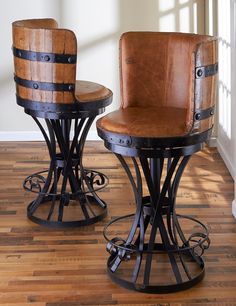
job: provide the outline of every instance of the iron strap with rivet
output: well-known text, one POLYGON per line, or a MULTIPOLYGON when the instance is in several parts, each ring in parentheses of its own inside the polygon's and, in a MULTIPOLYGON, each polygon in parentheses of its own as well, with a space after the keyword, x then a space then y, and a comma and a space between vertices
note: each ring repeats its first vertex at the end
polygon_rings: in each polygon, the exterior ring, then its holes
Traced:
POLYGON ((49 102, 45 102, 34 100, 24 99, 16 95, 17 104, 25 108, 25 111, 28 110, 27 113, 34 113, 34 115, 42 118, 49 117, 46 115, 50 114, 50 118, 51 117, 55 118, 60 117, 78 117, 83 118, 87 117, 96 116, 104 111, 106 106, 110 104, 111 98, 109 97, 105 99, 96 101, 96 103, 81 103, 75 99, 72 103, 65 103, 62 101, 55 103, 53 101, 49 102))
POLYGON ((213 106, 207 109, 202 109, 196 110, 194 116, 195 120, 197 120, 197 121, 206 119, 214 115, 214 112, 215 106, 213 106))
POLYGON ((70 83, 58 83, 42 82, 30 80, 23 79, 17 76, 14 76, 14 79, 17 84, 24 87, 37 90, 52 91, 68 91, 70 92, 74 90, 75 89, 75 85, 70 83))
POLYGON ((60 54, 54 53, 36 52, 27 50, 19 49, 14 47, 12 48, 14 56, 21 58, 26 60, 43 62, 48 63, 57 63, 70 64, 74 64, 76 63, 77 55, 75 54, 60 54))
POLYGON ((216 63, 214 64, 205 66, 197 67, 195 69, 195 78, 198 79, 204 78, 207 77, 212 76, 218 73, 218 63, 216 63))

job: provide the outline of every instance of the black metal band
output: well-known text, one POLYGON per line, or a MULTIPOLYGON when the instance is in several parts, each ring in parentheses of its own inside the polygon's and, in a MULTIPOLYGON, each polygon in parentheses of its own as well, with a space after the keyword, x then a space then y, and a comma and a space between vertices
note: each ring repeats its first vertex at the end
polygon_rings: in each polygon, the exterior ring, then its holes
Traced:
MULTIPOLYGON (((128 156, 138 156, 142 154, 152 156, 157 156, 158 152, 154 149, 163 148, 173 148, 189 146, 197 144, 202 143, 209 139, 211 135, 212 128, 204 132, 176 137, 162 137, 158 138, 146 137, 148 138, 142 137, 129 136, 127 135, 114 133, 103 130, 101 128, 97 128, 98 136, 103 139, 107 148, 109 145, 110 150, 114 152, 128 156), (152 150, 149 149, 152 148, 152 150)), ((195 152, 191 152, 192 155, 195 152)))
POLYGON ((30 109, 35 111, 48 112, 67 112, 80 111, 79 104, 74 102, 74 103, 69 104, 59 103, 34 101, 33 100, 23 99, 16 95, 16 98, 17 104, 25 108, 26 109, 30 109))
POLYGON ((64 102, 59 103, 34 101, 32 100, 23 99, 16 95, 17 104, 24 107, 26 113, 35 117, 53 119, 60 119, 71 118, 69 119, 78 118, 85 118, 95 116, 101 114, 105 111, 105 107, 111 103, 112 99, 113 98, 109 97, 103 100, 97 101, 95 103, 89 102, 87 106, 86 103, 82 103, 75 101, 74 103, 68 104, 62 103, 64 102))
POLYGON ((37 52, 19 49, 14 47, 12 48, 14 56, 21 58, 26 60, 43 62, 48 63, 58 63, 71 64, 75 64, 77 59, 77 55, 73 54, 61 54, 51 53, 37 52))
POLYGON ((212 76, 218 73, 218 63, 216 63, 214 64, 205 66, 197 67, 195 69, 195 78, 198 79, 204 78, 207 77, 212 76))
POLYGON ((213 106, 207 109, 200 109, 196 111, 194 115, 194 119, 197 120, 197 121, 206 119, 214 115, 215 106, 213 106))
POLYGON ((75 85, 71 83, 55 83, 45 82, 33 81, 20 78, 18 76, 14 76, 14 79, 17 84, 24 87, 37 90, 52 91, 67 91, 71 92, 74 91, 75 87, 75 85))
POLYGON ((29 110, 46 113, 48 112, 61 113, 65 112, 68 113, 68 112, 75 113, 73 112, 90 113, 88 114, 96 113, 96 114, 104 112, 106 106, 110 104, 112 100, 112 96, 107 97, 103 99, 84 103, 82 103, 76 100, 72 103, 68 104, 66 104, 63 102, 59 102, 55 103, 51 101, 47 102, 36 101, 34 100, 24 99, 16 95, 16 98, 17 104, 29 110))

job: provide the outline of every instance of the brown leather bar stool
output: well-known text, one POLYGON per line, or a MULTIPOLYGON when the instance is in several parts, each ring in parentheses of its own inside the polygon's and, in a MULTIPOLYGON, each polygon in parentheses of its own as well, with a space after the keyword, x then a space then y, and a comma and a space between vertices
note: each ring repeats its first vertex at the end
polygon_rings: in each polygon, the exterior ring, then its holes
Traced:
POLYGON ((103 86, 95 83, 84 81, 76 81, 77 42, 75 35, 72 31, 58 28, 55 19, 34 19, 17 21, 13 23, 13 48, 15 72, 16 96, 17 103, 24 108, 26 113, 32 116, 39 127, 45 139, 51 159, 49 169, 32 174, 26 178, 23 185, 25 189, 38 194, 35 200, 28 205, 28 217, 33 221, 40 224, 57 227, 78 226, 91 224, 102 219, 107 214, 106 203, 98 196, 97 191, 106 186, 107 178, 103 173, 90 169, 84 168, 82 160, 85 141, 89 130, 96 116, 104 112, 106 106, 112 102, 112 92, 103 86), (40 121, 39 117, 45 119, 48 133, 40 121))
POLYGON ((204 262, 202 257, 203 251, 209 247, 208 228, 195 218, 177 214, 175 209, 176 195, 182 174, 192 154, 202 149, 204 142, 209 139, 212 130, 214 109, 216 99, 217 71, 217 42, 215 38, 201 35, 176 33, 140 32, 130 32, 122 35, 120 42, 120 70, 122 103, 120 109, 105 116, 97 121, 97 129, 107 148, 116 154, 127 174, 133 189, 136 206, 136 212, 131 215, 116 218, 107 225, 104 231, 104 235, 108 242, 107 249, 110 254, 107 265, 109 274, 113 281, 127 288, 143 292, 160 293, 166 293, 186 289, 194 285, 204 277, 204 262), (114 237, 114 232, 122 222, 118 235, 114 237), (129 231, 124 230, 125 225, 129 224, 129 231), (131 165, 127 161, 129 156, 132 160, 131 165))

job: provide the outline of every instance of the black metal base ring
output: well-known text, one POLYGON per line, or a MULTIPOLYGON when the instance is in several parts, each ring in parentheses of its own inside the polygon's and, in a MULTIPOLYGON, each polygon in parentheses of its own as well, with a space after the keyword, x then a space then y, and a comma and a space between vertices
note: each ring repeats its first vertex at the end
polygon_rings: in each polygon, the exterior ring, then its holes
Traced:
MULTIPOLYGON (((90 225, 102 220, 102 219, 106 217, 107 213, 107 207, 106 203, 102 200, 100 199, 104 205, 104 207, 99 207, 100 212, 96 215, 89 218, 85 219, 70 221, 58 221, 48 220, 45 218, 38 217, 36 213, 32 213, 31 208, 31 207, 34 203, 34 201, 33 201, 28 205, 27 210, 27 217, 32 221, 40 225, 43 225, 48 227, 57 228, 61 228, 78 227, 90 225)), ((93 196, 87 195, 86 197, 88 202, 92 203, 89 205, 93 206, 94 205, 99 206, 100 204, 93 196)), ((41 202, 41 207, 45 204, 49 204, 52 200, 52 196, 45 196, 43 200, 41 202)), ((59 201, 61 199, 61 195, 57 195, 55 199, 59 201)))
POLYGON ((112 272, 109 267, 111 263, 112 259, 112 255, 108 258, 107 267, 107 272, 112 281, 120 286, 121 286, 127 289, 136 291, 144 293, 159 294, 163 294, 172 293, 184 290, 186 290, 192 287, 198 283, 204 278, 205 272, 204 263, 201 257, 202 265, 202 271, 194 278, 188 281, 184 282, 180 284, 155 285, 149 285, 137 284, 127 280, 120 278, 117 274, 112 272))
MULTIPOLYGON (((96 192, 106 187, 109 181, 106 175, 100 172, 94 170, 83 168, 83 175, 78 176, 78 181, 80 181, 80 188, 74 192, 54 193, 52 192, 53 188, 47 190, 43 187, 47 184, 48 179, 51 175, 50 169, 38 172, 28 176, 24 181, 23 186, 26 191, 38 194, 37 198, 28 205, 27 211, 27 215, 30 220, 38 224, 53 227, 76 227, 90 225, 103 219, 107 214, 107 204, 98 196, 96 192), (66 215, 66 210, 71 209, 69 216, 66 215), (67 220, 72 218, 78 218, 75 220, 67 220)), ((59 160, 59 164, 64 161, 59 160)), ((61 190, 58 185, 57 189, 61 190)), ((81 172, 78 168, 78 173, 81 172)), ((50 181, 55 181, 54 179, 50 181)))
MULTIPOLYGON (((148 243, 144 243, 141 251, 136 244, 126 245, 126 238, 117 237, 110 239, 107 234, 109 227, 118 222, 123 220, 125 222, 129 217, 135 219, 135 214, 128 215, 116 218, 110 221, 104 229, 103 235, 108 242, 107 247, 107 251, 112 255, 108 258, 107 267, 108 274, 113 281, 124 288, 141 292, 150 293, 170 293, 188 289, 195 285, 203 279, 205 272, 204 262, 202 256, 204 250, 208 248, 210 243, 208 236, 209 236, 208 230, 206 226, 198 220, 189 216, 181 215, 175 215, 179 219, 186 219, 191 221, 201 227, 201 231, 190 235, 185 244, 180 247, 177 245, 171 245, 167 251, 163 243, 154 243, 153 249, 149 252, 148 243), (140 257, 142 262, 144 255, 150 254, 152 257, 156 256, 156 262, 162 263, 165 261, 160 257, 166 254, 167 258, 171 254, 180 258, 179 266, 184 257, 185 264, 196 265, 198 272, 187 279, 187 277, 180 282, 167 284, 146 284, 143 280, 145 270, 143 271, 143 275, 138 277, 139 282, 131 280, 135 269, 135 263, 140 257), (131 262, 133 260, 134 264, 130 268, 125 267, 123 272, 118 271, 123 263, 131 262), (201 254, 197 254, 197 249, 200 250, 201 254), (127 275, 127 271, 129 271, 131 275, 127 275), (189 245, 191 241, 193 244, 189 245), (117 259, 117 254, 118 256, 118 262, 117 259)), ((112 228, 111 231, 113 233, 112 228)))

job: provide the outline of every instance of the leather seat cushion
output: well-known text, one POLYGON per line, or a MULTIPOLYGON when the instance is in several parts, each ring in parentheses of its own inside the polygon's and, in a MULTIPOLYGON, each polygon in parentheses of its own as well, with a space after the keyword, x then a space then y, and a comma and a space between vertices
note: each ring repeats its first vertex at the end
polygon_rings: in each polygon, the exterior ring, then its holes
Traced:
POLYGON ((145 108, 133 107, 129 107, 124 109, 120 109, 109 114, 105 116, 97 121, 97 128, 109 132, 127 135, 137 137, 168 137, 183 136, 189 133, 191 128, 185 125, 186 122, 187 110, 182 108, 168 107, 151 107, 145 108))

